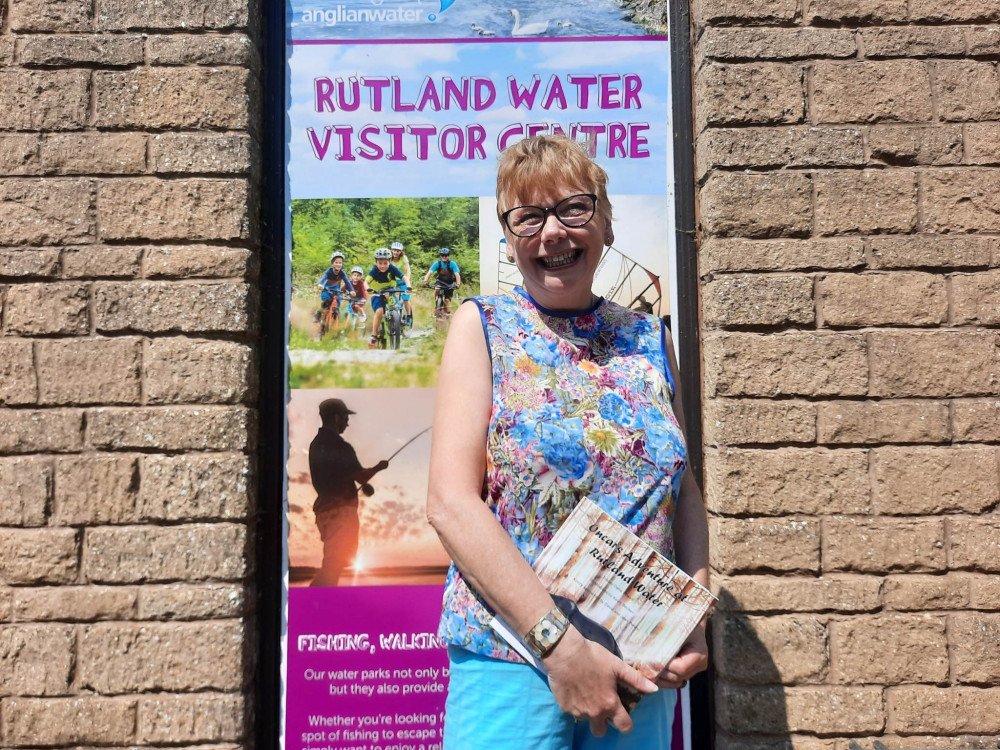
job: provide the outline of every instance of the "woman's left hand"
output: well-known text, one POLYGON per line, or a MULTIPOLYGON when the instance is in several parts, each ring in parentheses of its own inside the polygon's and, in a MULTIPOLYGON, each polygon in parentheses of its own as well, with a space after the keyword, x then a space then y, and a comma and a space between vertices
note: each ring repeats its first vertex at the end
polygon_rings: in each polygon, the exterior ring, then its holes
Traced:
POLYGON ((708 665, 708 650, 706 636, 706 626, 703 621, 694 629, 677 654, 666 666, 654 682, 661 688, 673 689, 683 687, 690 678, 706 669, 708 665))

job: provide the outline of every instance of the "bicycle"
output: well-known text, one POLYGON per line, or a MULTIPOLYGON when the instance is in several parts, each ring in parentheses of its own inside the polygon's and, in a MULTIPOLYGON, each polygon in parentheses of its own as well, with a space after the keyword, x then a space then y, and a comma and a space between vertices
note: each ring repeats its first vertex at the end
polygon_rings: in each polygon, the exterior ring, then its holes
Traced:
POLYGON ((323 313, 320 319, 319 340, 323 340, 332 331, 336 331, 339 320, 339 313, 338 304, 339 300, 335 297, 323 313))
POLYGON ((352 296, 347 299, 347 303, 345 308, 346 324, 349 330, 363 330, 367 320, 367 316, 364 307, 365 301, 363 298, 352 296))
POLYGON ((432 284, 424 284, 425 288, 433 289, 435 293, 434 310, 434 314, 435 322, 440 326, 446 325, 450 317, 451 313, 444 291, 457 289, 457 283, 449 283, 437 280, 432 284))
POLYGON ((400 345, 403 329, 401 307, 401 295, 405 290, 401 288, 388 288, 383 290, 369 290, 370 294, 380 295, 383 301, 384 312, 377 330, 372 334, 376 341, 377 348, 381 349, 390 348, 396 351, 400 345))

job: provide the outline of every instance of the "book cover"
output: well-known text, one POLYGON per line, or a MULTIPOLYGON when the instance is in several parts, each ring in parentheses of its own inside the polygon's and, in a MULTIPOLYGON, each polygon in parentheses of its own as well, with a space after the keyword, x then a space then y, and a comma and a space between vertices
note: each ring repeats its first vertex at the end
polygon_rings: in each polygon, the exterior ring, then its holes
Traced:
MULTIPOLYGON (((653 680, 679 650, 690 633, 716 603, 716 598, 706 589, 588 499, 582 499, 537 559, 533 567, 539 578, 553 596, 560 596, 573 601, 584 616, 611 633, 624 660, 653 680)), ((542 665, 524 646, 519 636, 497 617, 492 626, 525 660, 542 670, 542 665)))

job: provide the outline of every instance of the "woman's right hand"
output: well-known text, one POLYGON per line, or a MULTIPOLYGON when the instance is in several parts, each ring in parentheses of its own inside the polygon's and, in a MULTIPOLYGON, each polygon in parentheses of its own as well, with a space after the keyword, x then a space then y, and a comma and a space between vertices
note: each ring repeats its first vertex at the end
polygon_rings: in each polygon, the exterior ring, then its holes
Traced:
POLYGON ((632 730, 632 721, 618 695, 618 684, 622 683, 644 693, 656 692, 657 685, 603 647, 585 638, 574 628, 570 627, 559 643, 544 660, 550 688, 560 708, 580 721, 589 720, 592 733, 597 737, 603 737, 609 724, 623 733, 632 730))

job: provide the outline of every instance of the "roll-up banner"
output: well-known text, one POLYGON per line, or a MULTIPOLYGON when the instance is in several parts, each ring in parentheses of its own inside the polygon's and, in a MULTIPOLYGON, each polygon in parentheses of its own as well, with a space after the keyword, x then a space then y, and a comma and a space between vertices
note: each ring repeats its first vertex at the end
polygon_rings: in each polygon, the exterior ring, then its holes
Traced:
POLYGON ((511 289, 520 282, 516 266, 508 262, 494 198, 498 151, 526 136, 559 132, 581 141, 608 172, 616 241, 598 268, 595 291, 627 306, 668 316, 668 260, 672 235, 670 87, 664 0, 560 0, 287 0, 286 157, 289 262, 286 546, 283 735, 286 750, 431 750, 441 747, 449 661, 436 629, 449 559, 425 519, 425 504, 434 399, 462 397, 436 391, 437 369, 452 310, 465 298, 511 289))

